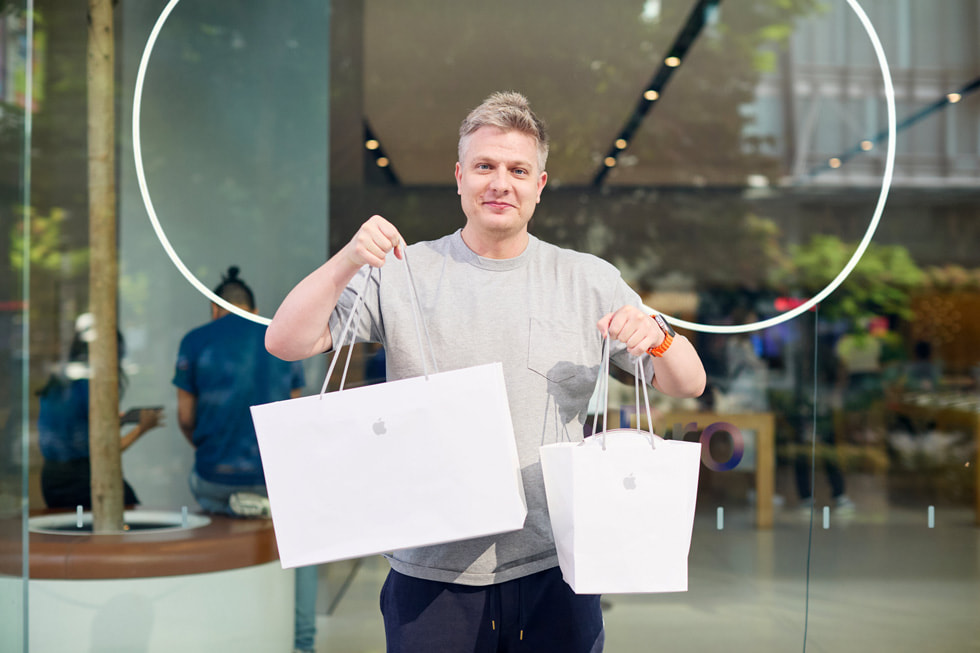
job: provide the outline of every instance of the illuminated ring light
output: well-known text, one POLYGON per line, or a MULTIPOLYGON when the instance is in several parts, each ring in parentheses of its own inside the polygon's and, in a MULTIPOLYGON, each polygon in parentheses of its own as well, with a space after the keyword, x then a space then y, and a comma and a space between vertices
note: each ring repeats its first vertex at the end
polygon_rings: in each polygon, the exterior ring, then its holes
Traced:
POLYGON ((272 320, 246 311, 217 296, 200 281, 184 264, 173 248, 160 224, 150 198, 146 182, 141 152, 141 145, 139 124, 142 93, 146 70, 154 44, 166 20, 179 0, 171 0, 161 13, 150 34, 140 62, 135 88, 132 125, 134 156, 140 191, 151 223, 162 246, 176 267, 193 286, 214 303, 244 318, 266 325, 272 320))
MULTIPOLYGON (((888 139, 885 169, 879 198, 867 231, 850 259, 841 271, 824 289, 807 301, 792 309, 769 319, 740 325, 708 325, 684 320, 664 314, 673 325, 704 333, 742 333, 764 329, 789 320, 807 311, 832 293, 849 275, 869 245, 882 215, 892 181, 895 157, 896 121, 895 96, 891 74, 881 42, 869 18, 856 0, 846 0, 859 19, 871 40, 883 76, 888 118, 888 139)), ((132 127, 134 156, 140 191, 151 223, 161 244, 177 268, 190 283, 213 302, 242 317, 263 324, 268 324, 271 320, 247 312, 217 296, 192 274, 174 250, 160 224, 148 192, 142 160, 139 124, 141 100, 146 70, 154 44, 166 20, 180 0, 170 0, 151 31, 140 62, 134 94, 132 127)), ((643 307, 650 313, 654 310, 649 307, 643 307)))
MULTIPOLYGON (((765 329, 789 320, 810 309, 831 294, 847 277, 858 263, 871 241, 883 212, 892 181, 896 146, 896 120, 895 97, 891 74, 881 42, 870 20, 860 6, 857 0, 847 0, 864 27, 873 45, 883 77, 887 107, 888 125, 888 137, 886 163, 879 199, 866 232, 853 255, 838 275, 822 290, 812 298, 795 308, 765 320, 738 325, 708 325, 684 320, 664 314, 671 324, 700 332, 725 334, 742 333, 765 329)), ((652 308, 644 306, 647 312, 653 312, 652 308)))

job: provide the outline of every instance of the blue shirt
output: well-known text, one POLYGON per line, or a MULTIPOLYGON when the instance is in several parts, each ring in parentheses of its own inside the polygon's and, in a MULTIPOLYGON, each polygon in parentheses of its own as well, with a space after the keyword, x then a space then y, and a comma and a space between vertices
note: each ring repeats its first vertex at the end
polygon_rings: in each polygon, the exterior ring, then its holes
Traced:
POLYGON ((191 331, 181 341, 173 384, 196 397, 196 418, 193 439, 196 448, 195 467, 197 474, 207 481, 235 485, 265 484, 255 431, 249 408, 254 405, 289 399, 292 391, 304 386, 303 369, 299 362, 286 362, 266 352, 264 342, 266 327, 233 314, 229 314, 191 331))
POLYGON ((87 378, 74 380, 62 379, 46 389, 39 399, 40 406, 38 420, 39 443, 42 454, 45 459, 52 462, 65 462, 89 458, 89 386, 87 378))

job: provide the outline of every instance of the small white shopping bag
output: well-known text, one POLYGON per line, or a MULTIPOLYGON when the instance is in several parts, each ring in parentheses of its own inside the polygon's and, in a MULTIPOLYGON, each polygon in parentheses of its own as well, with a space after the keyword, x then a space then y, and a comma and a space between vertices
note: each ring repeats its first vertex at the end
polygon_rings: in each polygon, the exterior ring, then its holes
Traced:
POLYGON ((651 448, 650 434, 631 430, 617 430, 589 438, 583 443, 558 443, 541 447, 541 459, 553 532, 563 578, 579 594, 662 592, 687 591, 688 563, 700 462, 700 443, 657 439, 651 448), (604 451, 601 440, 604 436, 607 443, 604 451))
MULTIPOLYGON (((580 443, 565 442, 545 445, 540 450, 548 507, 560 565, 564 579, 575 592, 581 594, 673 592, 688 590, 688 563, 700 466, 700 443, 668 440, 637 429, 619 429, 595 435, 580 443)), ((608 377, 608 360, 604 360, 604 369, 608 377)))
MULTIPOLYGON (((496 363, 252 407, 282 567, 297 567, 522 529, 527 513, 520 468, 501 364, 496 363)), ((328 379, 337 360, 335 356, 327 373, 328 379)))

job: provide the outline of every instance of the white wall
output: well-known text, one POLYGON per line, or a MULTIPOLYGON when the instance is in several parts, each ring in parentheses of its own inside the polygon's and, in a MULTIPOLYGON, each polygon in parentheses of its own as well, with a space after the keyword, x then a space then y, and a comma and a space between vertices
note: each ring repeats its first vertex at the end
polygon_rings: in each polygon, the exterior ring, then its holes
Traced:
POLYGON ((222 572, 157 578, 102 580, 31 580, 29 637, 31 653, 63 653, 67 651, 101 653, 142 651, 148 653, 210 653, 214 651, 231 651, 263 653, 289 652, 292 648, 294 612, 294 570, 283 570, 277 560, 263 565, 222 572))

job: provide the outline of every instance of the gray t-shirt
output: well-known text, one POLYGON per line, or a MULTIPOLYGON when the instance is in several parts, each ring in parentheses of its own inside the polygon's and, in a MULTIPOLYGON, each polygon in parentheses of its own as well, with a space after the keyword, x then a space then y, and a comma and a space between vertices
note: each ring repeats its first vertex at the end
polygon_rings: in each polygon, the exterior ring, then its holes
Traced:
MULTIPOLYGON (((419 578, 481 586, 511 580, 556 566, 557 562, 539 457, 539 446, 560 441, 580 441, 601 360, 602 337, 595 323, 604 315, 628 304, 642 306, 640 298, 622 279, 616 268, 595 256, 559 248, 531 236, 526 250, 516 258, 502 260, 481 258, 470 250, 458 232, 437 240, 409 245, 407 260, 416 285, 438 372, 497 362, 502 363, 529 513, 522 530, 450 543, 396 551, 387 557, 395 570, 419 578)), ((385 348, 388 381, 424 375, 406 264, 391 257, 382 268, 373 270, 358 321, 357 340, 381 343, 385 348)), ((332 337, 337 343, 356 294, 364 290, 367 266, 349 284, 329 322, 332 337)), ((634 362, 621 343, 613 342, 612 361, 630 372, 634 362)), ((653 378, 652 361, 645 360, 647 379, 653 378)))

